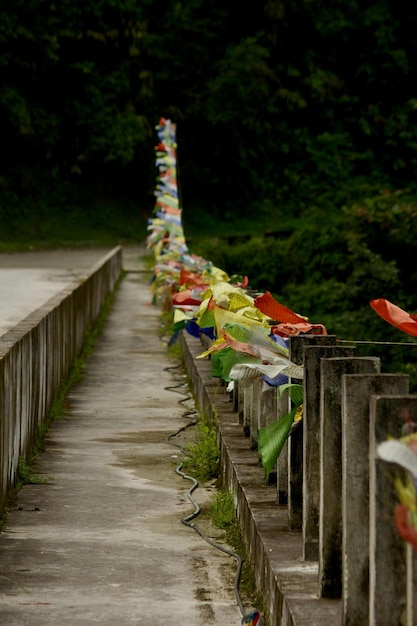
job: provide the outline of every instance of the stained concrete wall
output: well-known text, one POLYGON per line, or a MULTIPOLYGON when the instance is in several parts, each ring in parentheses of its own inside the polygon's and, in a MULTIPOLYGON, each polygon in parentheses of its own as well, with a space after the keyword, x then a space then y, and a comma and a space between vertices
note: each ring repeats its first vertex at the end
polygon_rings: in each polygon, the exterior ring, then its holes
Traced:
POLYGON ((26 459, 34 445, 40 425, 45 422, 52 402, 69 373, 76 356, 80 353, 86 333, 97 319, 106 297, 113 289, 122 269, 122 249, 118 245, 87 271, 20 322, 13 329, 0 336, 0 513, 4 511, 16 479, 19 457, 26 459))
POLYGON ((208 418, 216 416, 218 437, 221 459, 221 479, 224 486, 234 495, 237 513, 250 564, 255 576, 257 589, 266 601, 265 611, 269 626, 322 626, 341 626, 341 601, 317 597, 318 564, 313 562, 308 563, 302 560, 303 545, 302 532, 294 532, 288 528, 288 507, 279 505, 277 486, 265 483, 264 471, 260 464, 257 450, 253 448, 250 434, 245 432, 244 426, 225 386, 217 379, 211 377, 209 360, 196 359, 203 349, 198 339, 185 332, 182 337, 184 362, 200 409, 208 418))
MULTIPOLYGON (((196 358, 202 351, 200 340, 183 333, 184 359, 200 410, 207 416, 216 416, 222 483, 234 496, 237 515, 258 590, 265 600, 264 609, 270 626, 392 626, 401 623, 417 626, 417 553, 399 537, 394 524, 395 493, 393 487, 393 477, 399 468, 379 459, 376 451, 378 444, 390 436, 399 437, 406 427, 417 430, 417 396, 408 396, 408 376, 381 374, 379 359, 372 357, 354 357, 354 350, 320 344, 333 338, 307 337, 297 338, 303 353, 297 361, 304 366, 304 419, 295 431, 303 434, 296 442, 303 455, 288 453, 287 498, 281 498, 282 488, 279 463, 276 484, 266 483, 256 447, 256 437, 252 431, 261 425, 258 418, 263 413, 255 394, 237 389, 233 400, 218 378, 210 378, 210 362, 196 358), (303 481, 302 499, 299 503, 300 489, 295 490, 296 506, 292 506, 293 493, 291 481, 300 480, 300 468, 306 470, 306 460, 310 460, 315 480, 303 481), (300 527, 295 522, 291 510, 303 511, 300 527), (310 503, 315 503, 313 513, 309 514, 310 503)), ((279 419, 281 414, 276 403, 271 403, 268 420, 279 419)))

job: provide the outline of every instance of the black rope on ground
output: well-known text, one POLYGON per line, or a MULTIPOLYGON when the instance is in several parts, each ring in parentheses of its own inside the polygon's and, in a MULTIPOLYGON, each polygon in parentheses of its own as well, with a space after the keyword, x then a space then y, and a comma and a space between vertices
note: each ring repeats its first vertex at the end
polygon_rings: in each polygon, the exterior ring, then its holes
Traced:
MULTIPOLYGON (((201 513, 201 509, 198 503, 195 499, 192 494, 199 486, 199 482, 193 477, 188 475, 181 470, 183 463, 182 460, 176 468, 175 472, 184 479, 193 482, 187 492, 187 496, 194 508, 194 511, 180 520, 182 524, 192 529, 204 540, 210 545, 216 549, 235 559, 237 567, 234 584, 234 591, 237 603, 242 615, 242 624, 248 623, 252 623, 252 618, 258 613, 260 620, 256 622, 258 626, 263 626, 263 619, 257 611, 254 613, 247 614, 240 596, 239 590, 239 586, 243 562, 241 557, 233 551, 215 542, 202 532, 193 520, 201 513)), ((183 454, 187 454, 182 445, 170 441, 175 437, 182 432, 195 425, 197 421, 193 421, 181 427, 174 433, 170 434, 165 440, 168 444, 172 445, 180 449, 183 454)), ((188 391, 188 385, 185 380, 175 385, 164 386, 164 388, 186 396, 177 403, 182 403, 192 399, 188 392, 179 391, 179 388, 186 386, 188 391)), ((182 368, 181 362, 179 365, 166 367, 163 371, 170 371, 182 368)), ((187 417, 192 414, 197 414, 197 410, 190 410, 183 414, 183 417, 187 417)))

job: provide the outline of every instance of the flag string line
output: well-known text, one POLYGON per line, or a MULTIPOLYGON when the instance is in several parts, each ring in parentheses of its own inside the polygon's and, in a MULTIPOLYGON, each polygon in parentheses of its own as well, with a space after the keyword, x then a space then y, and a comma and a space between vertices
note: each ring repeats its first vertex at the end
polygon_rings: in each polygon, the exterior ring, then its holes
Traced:
POLYGON ((381 345, 404 346, 412 346, 417 347, 417 342, 391 342, 377 341, 355 340, 348 340, 336 339, 336 343, 353 343, 358 344, 377 345, 381 345))

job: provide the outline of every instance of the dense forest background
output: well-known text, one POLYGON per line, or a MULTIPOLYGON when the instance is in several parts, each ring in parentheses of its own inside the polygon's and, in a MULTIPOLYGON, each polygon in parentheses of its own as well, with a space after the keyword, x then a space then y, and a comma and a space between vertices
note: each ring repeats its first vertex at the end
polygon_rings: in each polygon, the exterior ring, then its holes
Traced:
MULTIPOLYGON (((248 273, 253 287, 273 292, 283 303, 345 339, 412 341, 377 317, 368 305, 370 299, 384 297, 408 310, 417 312, 416 226, 417 204, 417 5, 390 0, 263 0, 247 5, 237 0, 59 0, 4 0, 0 5, 0 241, 64 241, 97 237, 121 240, 143 240, 153 207, 155 126, 162 115, 177 123, 179 177, 186 235, 198 251, 232 273, 248 273)), ((417 348, 392 346, 389 353, 390 367, 415 370, 417 348)), ((368 349, 387 354, 377 345, 368 349)))

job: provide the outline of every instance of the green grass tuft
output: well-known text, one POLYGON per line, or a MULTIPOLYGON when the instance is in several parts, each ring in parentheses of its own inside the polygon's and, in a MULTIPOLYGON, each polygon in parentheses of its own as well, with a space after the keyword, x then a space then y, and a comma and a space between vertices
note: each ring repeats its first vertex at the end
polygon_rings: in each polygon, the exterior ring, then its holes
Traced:
POLYGON ((234 497, 232 493, 228 491, 219 489, 214 495, 209 506, 208 513, 211 519, 217 528, 224 530, 224 540, 242 560, 242 566, 239 584, 239 592, 245 604, 255 606, 262 610, 265 614, 262 597, 257 593, 254 574, 248 559, 246 548, 244 542, 240 525, 236 515, 236 506, 234 497))
POLYGON ((51 482, 52 478, 48 476, 44 477, 38 475, 34 473, 32 467, 28 464, 24 458, 19 457, 18 463, 17 490, 21 489, 24 485, 33 484, 43 484, 51 482))
POLYGON ((221 529, 226 529, 231 527, 236 521, 236 508, 233 496, 229 491, 224 491, 220 490, 212 497, 209 509, 209 514, 214 524, 221 529))
POLYGON ((202 418, 196 425, 196 435, 195 442, 189 444, 184 448, 188 456, 184 459, 182 467, 183 471, 188 473, 199 481, 206 482, 218 477, 219 469, 220 454, 217 444, 216 423, 210 424, 206 418, 202 418))

